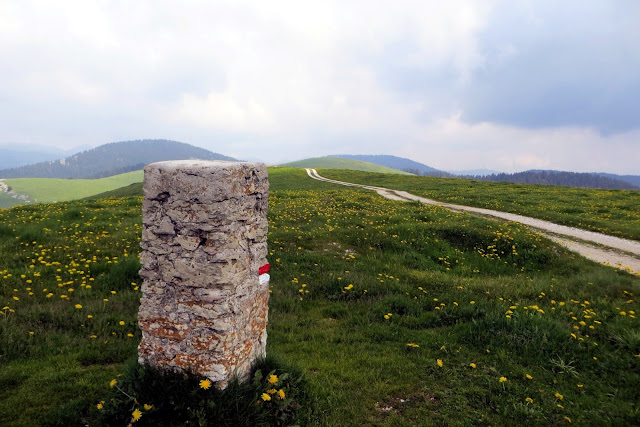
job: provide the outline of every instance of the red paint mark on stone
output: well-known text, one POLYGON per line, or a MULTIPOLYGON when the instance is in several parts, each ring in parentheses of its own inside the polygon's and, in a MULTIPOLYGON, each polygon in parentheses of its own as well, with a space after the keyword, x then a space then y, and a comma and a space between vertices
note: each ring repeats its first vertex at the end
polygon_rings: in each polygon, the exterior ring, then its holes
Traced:
POLYGON ((261 275, 270 271, 270 264, 268 263, 259 268, 259 275, 261 275))

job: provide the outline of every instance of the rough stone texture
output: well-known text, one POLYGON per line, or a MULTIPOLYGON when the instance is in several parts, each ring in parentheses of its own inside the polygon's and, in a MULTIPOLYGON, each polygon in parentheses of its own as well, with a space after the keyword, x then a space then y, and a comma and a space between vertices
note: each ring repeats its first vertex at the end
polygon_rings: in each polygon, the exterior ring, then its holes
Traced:
POLYGON ((259 284, 258 269, 267 262, 267 218, 268 178, 265 164, 245 162, 201 161, 154 162, 145 168, 144 183, 142 253, 140 274, 143 279, 141 304, 138 317, 143 336, 138 350, 140 362, 167 369, 191 371, 209 378, 222 389, 235 374, 241 380, 246 379, 256 358, 265 356, 267 332, 269 284, 259 284))

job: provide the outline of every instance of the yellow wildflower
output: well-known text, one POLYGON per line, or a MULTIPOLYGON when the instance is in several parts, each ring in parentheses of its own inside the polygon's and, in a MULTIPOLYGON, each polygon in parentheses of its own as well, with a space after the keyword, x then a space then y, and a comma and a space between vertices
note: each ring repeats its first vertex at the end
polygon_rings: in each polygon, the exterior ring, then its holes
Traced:
POLYGON ((529 404, 533 403, 533 399, 529 397, 528 397, 524 400, 529 404))
POLYGON ((270 375, 268 381, 270 384, 274 384, 278 382, 278 376, 276 375, 270 375))
POLYGON ((209 389, 211 386, 211 381, 208 379, 204 379, 199 382, 200 389, 201 388, 205 390, 209 389))
POLYGON ((441 359, 437 359, 437 364, 439 367, 443 367, 443 363, 441 359))
POLYGON ((469 366, 474 369, 478 366, 474 363, 470 363, 470 364, 469 366))
POLYGON ((277 393, 280 399, 284 399, 285 398, 285 394, 284 390, 280 389, 277 393))
POLYGON ((133 422, 135 422, 139 420, 142 416, 142 412, 138 409, 135 409, 132 414, 133 422))
POLYGON ((265 393, 264 392, 261 396, 262 400, 265 401, 269 401, 271 400, 271 396, 269 394, 265 393))
POLYGON ((111 380, 109 385, 113 388, 117 383, 117 380, 115 379, 113 379, 111 380))
POLYGON ((148 404, 144 404, 144 408, 147 412, 148 411, 151 409, 152 409, 153 406, 148 404))
POLYGON ((507 378, 503 376, 504 377, 500 377, 499 381, 502 383, 506 382, 507 380, 507 378))

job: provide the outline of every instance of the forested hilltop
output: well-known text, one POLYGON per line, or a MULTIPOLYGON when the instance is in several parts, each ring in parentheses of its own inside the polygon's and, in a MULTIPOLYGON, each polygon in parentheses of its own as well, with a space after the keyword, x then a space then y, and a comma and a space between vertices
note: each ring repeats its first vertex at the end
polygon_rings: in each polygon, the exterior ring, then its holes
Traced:
POLYGON ((115 142, 103 145, 59 160, 43 162, 16 168, 0 170, 0 178, 21 178, 25 177, 42 178, 99 178, 141 169, 146 165, 153 162, 180 159, 226 160, 235 161, 236 159, 201 148, 175 141, 161 139, 157 140, 146 139, 142 140, 115 142))

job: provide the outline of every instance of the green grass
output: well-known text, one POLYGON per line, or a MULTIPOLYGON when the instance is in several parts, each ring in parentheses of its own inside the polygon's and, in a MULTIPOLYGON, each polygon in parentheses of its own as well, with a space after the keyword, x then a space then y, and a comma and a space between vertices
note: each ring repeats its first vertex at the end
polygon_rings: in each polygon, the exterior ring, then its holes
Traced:
POLYGON ((640 191, 630 190, 609 190, 508 183, 484 182, 464 179, 409 176, 400 176, 327 169, 319 171, 321 175, 329 178, 408 191, 412 193, 439 201, 492 209, 535 217, 570 226, 636 240, 640 240, 640 191))
POLYGON ((6 179, 5 182, 17 193, 27 195, 31 201, 35 202, 46 203, 81 199, 93 195, 107 191, 114 190, 127 185, 138 182, 142 182, 143 176, 143 171, 141 170, 99 179, 66 179, 44 178, 22 178, 6 179))
POLYGON ((283 164, 279 166, 286 167, 313 168, 325 168, 364 171, 379 173, 405 175, 412 175, 400 170, 387 167, 368 162, 361 161, 357 160, 331 157, 321 157, 319 158, 312 158, 283 164))
MULTIPOLYGON (((307 178, 304 170, 274 168, 270 171, 269 254, 272 270, 267 354, 304 373, 297 422, 301 425, 346 426, 377 425, 555 425, 567 423, 601 425, 637 425, 640 421, 640 320, 640 278, 584 260, 515 223, 495 222, 430 206, 386 200, 367 190, 337 187, 307 178)), ((100 413, 94 405, 104 400, 106 410, 112 410, 110 379, 139 378, 126 373, 140 338, 135 319, 140 298, 137 255, 141 225, 139 197, 25 206, 0 211, 0 309, 0 391, 0 417, 5 425, 100 425, 100 413)), ((210 394, 207 405, 231 405, 234 399, 210 394)), ((142 397, 146 389, 136 389, 134 380, 128 390, 142 397)), ((194 383, 184 392, 203 396, 194 383)), ((172 404, 155 403, 157 411, 172 404)))

